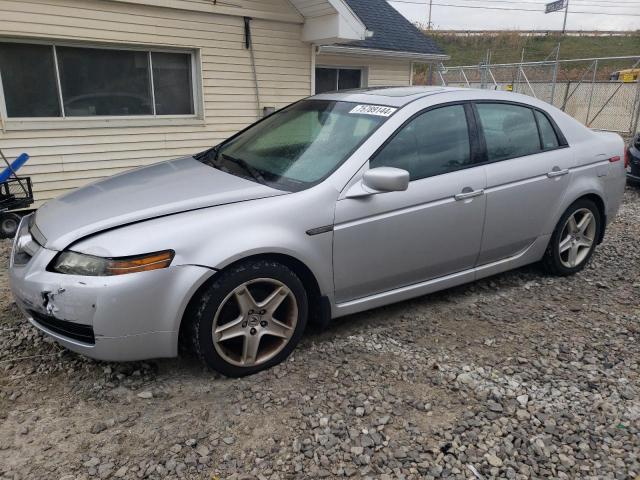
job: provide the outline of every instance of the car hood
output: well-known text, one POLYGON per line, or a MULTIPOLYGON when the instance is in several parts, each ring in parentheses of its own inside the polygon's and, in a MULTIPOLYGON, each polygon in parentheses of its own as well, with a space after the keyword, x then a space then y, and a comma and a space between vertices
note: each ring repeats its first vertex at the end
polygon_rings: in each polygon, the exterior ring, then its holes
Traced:
POLYGON ((155 164, 111 177, 78 189, 49 201, 36 211, 35 224, 47 249, 62 250, 76 240, 100 231, 139 221, 196 209, 280 195, 288 193, 226 173, 204 164, 191 157, 187 157, 155 164))

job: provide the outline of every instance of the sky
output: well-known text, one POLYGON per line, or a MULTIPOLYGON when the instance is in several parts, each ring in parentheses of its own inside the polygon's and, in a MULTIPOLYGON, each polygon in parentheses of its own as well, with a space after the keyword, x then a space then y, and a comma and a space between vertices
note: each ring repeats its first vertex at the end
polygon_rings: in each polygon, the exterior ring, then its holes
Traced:
MULTIPOLYGON (((562 30, 564 11, 544 14, 545 0, 432 0, 432 23, 434 29, 479 30, 512 29, 531 30, 562 30), (459 8, 436 4, 460 5, 483 8, 459 8), (526 9, 534 11, 508 11, 499 9, 526 9), (497 9, 483 9, 490 6, 497 9)), ((640 0, 570 0, 567 30, 640 30, 640 0), (591 12, 586 14, 572 12, 572 10, 582 12, 591 12)), ((429 0, 403 0, 388 2, 413 22, 427 25, 429 0)))

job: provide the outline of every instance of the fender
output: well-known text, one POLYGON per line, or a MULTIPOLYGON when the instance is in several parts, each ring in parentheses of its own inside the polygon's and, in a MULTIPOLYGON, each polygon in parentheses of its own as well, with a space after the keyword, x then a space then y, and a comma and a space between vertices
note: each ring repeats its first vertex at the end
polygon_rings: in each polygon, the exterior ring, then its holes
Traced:
POLYGON ((72 251, 106 257, 118 257, 171 249, 176 252, 172 265, 197 265, 219 270, 243 258, 260 254, 282 254, 294 258, 305 265, 313 273, 323 295, 333 295, 332 243, 333 235, 331 230, 315 235, 307 235, 307 230, 333 224, 336 198, 338 193, 335 189, 320 185, 305 191, 253 201, 224 205, 187 212, 156 219, 152 219, 95 234, 72 245, 72 251), (292 196, 299 202, 300 211, 309 212, 304 218, 293 218, 290 208, 292 196))
POLYGON ((557 208, 550 217, 545 229, 546 234, 552 234, 556 227, 560 219, 570 205, 580 198, 591 195, 598 197, 601 201, 604 207, 602 214, 606 217, 606 196, 604 188, 593 174, 583 174, 574 170, 571 174, 572 177, 563 198, 562 202, 558 204, 557 208))

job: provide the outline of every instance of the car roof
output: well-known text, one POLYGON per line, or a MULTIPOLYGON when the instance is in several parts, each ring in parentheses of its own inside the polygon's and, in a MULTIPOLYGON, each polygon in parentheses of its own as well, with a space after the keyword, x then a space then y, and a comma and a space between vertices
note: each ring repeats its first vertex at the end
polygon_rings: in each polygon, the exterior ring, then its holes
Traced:
POLYGON ((401 107, 415 100, 432 95, 462 90, 462 88, 427 86, 388 86, 386 87, 374 87, 348 90, 337 92, 329 92, 309 97, 310 99, 340 101, 368 104, 377 104, 396 107, 401 107))

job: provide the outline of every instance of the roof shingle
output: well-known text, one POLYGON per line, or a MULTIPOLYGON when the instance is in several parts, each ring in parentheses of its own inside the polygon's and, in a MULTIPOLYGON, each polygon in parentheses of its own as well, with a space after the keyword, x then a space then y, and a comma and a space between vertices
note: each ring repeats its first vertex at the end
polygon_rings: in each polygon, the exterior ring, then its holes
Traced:
POLYGON ((424 54, 445 54, 433 39, 425 35, 407 19, 384 0, 346 0, 349 6, 365 25, 367 29, 373 32, 373 36, 361 41, 350 42, 342 45, 349 46, 403 52, 408 52, 424 54))

